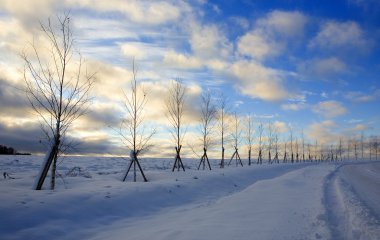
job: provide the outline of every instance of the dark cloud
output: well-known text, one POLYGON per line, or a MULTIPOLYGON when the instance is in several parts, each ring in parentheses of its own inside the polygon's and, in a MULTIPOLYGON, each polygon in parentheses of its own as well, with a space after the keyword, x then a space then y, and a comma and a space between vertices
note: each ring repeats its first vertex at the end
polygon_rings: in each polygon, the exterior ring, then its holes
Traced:
MULTIPOLYGON (((21 125, 12 127, 8 127, 0 122, 0 145, 3 145, 15 148, 19 152, 41 153, 45 153, 48 149, 47 141, 41 128, 37 125, 21 125)), ((73 146, 67 150, 67 154, 122 154, 122 149, 114 144, 108 139, 89 140, 77 138, 72 138, 68 137, 65 139, 65 143, 69 143, 73 146)))
POLYGON ((119 125, 121 121, 121 117, 122 113, 118 111, 115 107, 111 106, 101 107, 103 108, 97 108, 96 105, 92 105, 94 106, 90 106, 90 108, 88 112, 84 117, 89 124, 89 126, 95 127, 96 128, 110 126, 117 126, 119 125))
POLYGON ((28 100, 25 94, 25 93, 20 86, 14 86, 2 79, 0 79, 0 104, 1 110, 0 114, 2 114, 6 113, 7 115, 16 116, 23 116, 28 113, 30 113, 29 108, 30 110, 30 107, 28 103, 28 100))
POLYGON ((89 154, 87 155, 96 154, 101 154, 118 155, 122 154, 126 155, 127 150, 125 150, 124 154, 123 153, 123 149, 113 143, 108 139, 89 140, 85 141, 77 138, 73 139, 67 139, 67 143, 68 142, 72 141, 73 145, 73 148, 69 149, 68 153, 71 154, 89 154))
POLYGON ((11 127, 7 127, 2 123, 0 123, 0 144, 15 148, 18 152, 22 152, 41 153, 46 151, 46 145, 44 145, 43 137, 43 133, 39 127, 35 125, 27 125, 11 127))

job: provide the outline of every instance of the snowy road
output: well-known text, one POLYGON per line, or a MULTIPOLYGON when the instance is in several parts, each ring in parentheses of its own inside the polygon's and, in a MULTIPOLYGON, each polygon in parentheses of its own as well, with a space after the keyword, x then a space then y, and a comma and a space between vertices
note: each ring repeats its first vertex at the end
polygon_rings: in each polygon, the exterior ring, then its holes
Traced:
MULTIPOLYGON (((108 160, 98 161, 100 167, 87 168, 91 179, 81 176, 66 178, 67 189, 59 189, 55 191, 32 191, 28 183, 34 179, 35 171, 29 160, 20 159, 3 165, 17 178, 0 181, 0 239, 167 239, 297 239, 380 239, 380 191, 380 162, 365 163, 321 164, 288 164, 236 167, 206 171, 188 170, 184 173, 150 169, 147 173, 151 182, 124 183, 119 181, 119 167, 108 160)), ((84 161, 81 168, 86 169, 84 161)), ((73 164, 79 164, 77 159, 73 164)))

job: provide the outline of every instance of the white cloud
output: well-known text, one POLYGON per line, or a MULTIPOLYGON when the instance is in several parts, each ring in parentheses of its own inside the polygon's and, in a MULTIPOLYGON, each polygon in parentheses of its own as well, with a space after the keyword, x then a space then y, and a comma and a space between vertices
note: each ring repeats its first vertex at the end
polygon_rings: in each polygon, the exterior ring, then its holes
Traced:
POLYGON ((281 107, 283 110, 294 111, 298 111, 306 108, 307 105, 306 104, 302 102, 297 102, 299 103, 292 103, 282 104, 281 107))
POLYGON ((328 21, 322 25, 320 30, 316 36, 309 42, 309 47, 313 48, 326 49, 331 51, 348 50, 352 51, 353 50, 365 51, 369 48, 370 44, 370 40, 367 40, 366 35, 362 29, 357 23, 352 21, 344 22, 328 21))
POLYGON ((79 15, 74 17, 72 21, 75 27, 75 31, 80 37, 81 41, 91 41, 91 42, 108 39, 126 38, 130 39, 137 40, 142 33, 135 30, 139 27, 134 25, 130 22, 126 21, 121 21, 116 19, 104 18, 96 16, 90 16, 83 14, 85 15, 79 15))
POLYGON ((257 21, 257 25, 261 28, 265 30, 268 34, 274 35, 278 34, 290 38, 297 38, 302 36, 304 32, 304 28, 308 20, 306 16, 301 13, 297 11, 293 11, 289 12, 276 10, 267 15, 266 17, 257 21))
POLYGON ((314 62, 314 70, 316 74, 322 75, 338 73, 345 72, 347 67, 346 66, 342 61, 334 57, 330 57, 332 58, 323 59, 319 59, 315 61, 314 62))
POLYGON ((181 68, 198 68, 202 66, 202 64, 200 60, 196 58, 191 56, 187 56, 173 51, 169 51, 165 53, 164 58, 164 63, 174 67, 181 68))
POLYGON ((294 40, 303 36, 304 28, 308 18, 301 13, 297 12, 274 11, 262 18, 256 21, 255 27, 251 31, 247 33, 238 40, 238 50, 240 54, 252 57, 257 60, 261 60, 265 58, 278 55, 282 53, 290 40, 294 40))
MULTIPOLYGON (((227 62, 222 60, 216 59, 212 59, 205 62, 207 63, 205 63, 208 67, 209 68, 214 70, 223 71, 228 67, 231 65, 227 62)), ((215 80, 216 82, 218 81, 216 80, 215 80)))
POLYGON ((218 58, 216 59, 225 59, 231 56, 232 50, 232 45, 224 35, 219 29, 217 25, 201 25, 195 21, 190 23, 190 37, 189 41, 190 41, 191 48, 195 56, 206 60, 218 58))
POLYGON ((319 144, 325 144, 337 141, 339 139, 339 135, 336 133, 335 129, 337 128, 337 124, 333 121, 329 120, 321 122, 312 124, 305 131, 308 137, 308 138, 317 140, 319 144))
MULTIPOLYGON (((68 6, 75 7, 79 6, 94 9, 100 11, 121 12, 128 18, 134 22, 138 23, 145 24, 157 25, 162 24, 176 20, 181 14, 181 7, 165 1, 138 1, 134 0, 124 1, 111 0, 107 1, 87 0, 88 1, 74 0, 66 0, 68 6)), ((182 3, 183 8, 186 8, 182 3)))
POLYGON ((236 86, 240 90, 242 94, 249 96, 253 98, 259 98, 263 100, 270 101, 276 101, 288 98, 290 94, 283 84, 282 76, 280 72, 274 69, 268 68, 256 62, 240 61, 232 64, 232 72, 238 79, 236 86))
POLYGON ((104 100, 116 102, 121 101, 125 98, 124 97, 122 90, 129 86, 128 84, 132 78, 132 74, 130 70, 125 68, 118 67, 98 61, 92 60, 87 63, 89 71, 96 71, 96 81, 94 85, 92 90, 97 98, 104 100))
POLYGON ((332 118, 343 115, 347 113, 347 109, 339 102, 335 101, 323 101, 314 106, 313 111, 320 115, 321 115, 326 118, 332 118))
POLYGON ((125 43, 121 45, 121 47, 122 51, 125 56, 132 58, 140 59, 144 57, 144 52, 147 51, 141 48, 135 44, 129 43, 125 43))
POLYGON ((359 124, 355 125, 352 129, 349 130, 356 132, 361 132, 369 128, 367 127, 369 126, 367 126, 363 124, 359 124))
POLYGON ((262 31, 254 31, 244 35, 244 36, 239 39, 238 44, 238 52, 244 55, 249 56, 257 60, 260 60, 266 57, 271 56, 278 55, 281 51, 281 46, 275 42, 273 42, 273 40, 265 38, 265 35, 260 32, 262 31))
POLYGON ((32 1, 14 0, 2 0, 0 3, 0 10, 2 9, 11 14, 21 21, 24 25, 29 26, 38 23, 37 19, 45 19, 51 15, 54 11, 63 5, 61 1, 47 0, 36 0, 32 1))
POLYGON ((330 57, 328 58, 318 58, 306 61, 304 61, 300 64, 298 66, 298 71, 300 72, 308 78, 314 78, 312 79, 319 78, 316 80, 322 80, 327 81, 340 74, 342 74, 348 72, 348 68, 346 64, 342 61, 339 59, 335 57, 330 57))
POLYGON ((377 91, 371 94, 367 94, 359 91, 351 91, 347 93, 344 96, 346 99, 352 101, 350 102, 359 103, 365 103, 370 102, 375 100, 380 96, 380 92, 377 91))
POLYGON ((280 133, 284 133, 288 132, 289 129, 286 123, 281 121, 275 121, 274 123, 274 127, 275 127, 277 132, 280 133))

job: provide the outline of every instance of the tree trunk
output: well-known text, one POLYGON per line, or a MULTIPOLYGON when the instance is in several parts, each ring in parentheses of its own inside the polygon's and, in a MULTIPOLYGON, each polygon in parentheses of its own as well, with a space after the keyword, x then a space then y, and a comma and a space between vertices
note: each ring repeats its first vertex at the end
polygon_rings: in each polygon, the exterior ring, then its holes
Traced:
POLYGON ((58 153, 56 152, 53 158, 53 160, 52 165, 53 163, 51 170, 51 190, 54 190, 55 188, 56 172, 57 161, 58 153))
POLYGON ((220 167, 223 168, 224 168, 224 162, 225 158, 224 160, 225 156, 225 149, 226 148, 222 147, 222 157, 220 167))
POLYGON ((50 152, 48 157, 42 170, 39 178, 35 189, 37 190, 41 190, 49 170, 52 162, 53 162, 54 158, 58 152, 59 146, 59 141, 60 140, 56 141, 54 146, 52 147, 51 152, 50 152))
POLYGON ((248 156, 248 164, 250 167, 251 163, 251 149, 249 149, 248 156))

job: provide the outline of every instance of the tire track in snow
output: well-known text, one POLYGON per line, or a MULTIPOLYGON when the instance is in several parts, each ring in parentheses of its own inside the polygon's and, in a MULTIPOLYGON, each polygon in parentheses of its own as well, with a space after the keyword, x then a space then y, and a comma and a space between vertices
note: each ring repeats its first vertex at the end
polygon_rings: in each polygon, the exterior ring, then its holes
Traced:
POLYGON ((361 199, 361 198, 354 190, 349 182, 341 177, 344 166, 349 166, 353 164, 344 164, 337 166, 337 168, 325 178, 323 202, 326 210, 326 215, 325 217, 331 233, 332 239, 342 240, 351 239, 364 239, 368 240, 375 239, 379 239, 380 233, 380 222, 368 207, 361 199))

